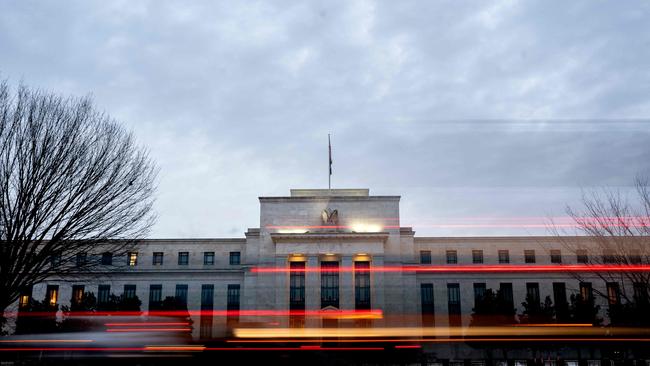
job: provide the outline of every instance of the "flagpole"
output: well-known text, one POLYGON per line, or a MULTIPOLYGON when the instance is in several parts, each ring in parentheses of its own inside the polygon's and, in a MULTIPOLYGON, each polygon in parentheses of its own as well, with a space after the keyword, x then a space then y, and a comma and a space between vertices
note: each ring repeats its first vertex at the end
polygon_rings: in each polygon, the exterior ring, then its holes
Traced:
POLYGON ((329 170, 328 179, 328 195, 331 195, 331 185, 332 165, 332 160, 331 147, 330 134, 328 134, 328 145, 329 161, 328 172, 329 170))

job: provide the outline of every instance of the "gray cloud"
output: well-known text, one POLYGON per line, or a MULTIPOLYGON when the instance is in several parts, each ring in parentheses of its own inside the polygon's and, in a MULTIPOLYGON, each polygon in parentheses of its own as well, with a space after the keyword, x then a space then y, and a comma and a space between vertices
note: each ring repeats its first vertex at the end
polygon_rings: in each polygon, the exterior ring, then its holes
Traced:
POLYGON ((439 228, 425 224, 441 218, 494 217, 533 217, 562 214, 565 204, 575 202, 581 186, 626 186, 638 172, 647 171, 650 104, 647 98, 650 91, 650 28, 647 23, 650 7, 646 2, 477 1, 397 2, 341 1, 280 3, 262 2, 235 3, 162 1, 77 1, 62 3, 23 1, 0 4, 0 74, 10 79, 72 95, 93 94, 97 105, 131 128, 159 162, 162 170, 157 209, 161 218, 152 235, 156 237, 240 236, 246 227, 258 226, 258 195, 286 195, 290 187, 323 187, 327 181, 326 133, 333 133, 335 162, 333 182, 337 187, 364 186, 376 193, 403 195, 403 225, 413 224, 424 235, 466 235, 528 233, 517 228, 439 228))

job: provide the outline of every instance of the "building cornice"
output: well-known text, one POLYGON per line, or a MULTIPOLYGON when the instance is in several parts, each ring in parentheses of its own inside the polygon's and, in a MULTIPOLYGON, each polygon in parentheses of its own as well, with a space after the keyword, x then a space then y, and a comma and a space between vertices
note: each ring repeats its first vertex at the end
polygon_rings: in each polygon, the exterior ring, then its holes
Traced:
POLYGON ((303 243, 306 241, 329 241, 345 239, 348 240, 367 241, 371 240, 373 241, 380 240, 385 243, 390 233, 386 232, 370 233, 332 232, 334 233, 285 233, 287 234, 279 233, 271 233, 270 235, 274 243, 285 242, 299 242, 303 243))

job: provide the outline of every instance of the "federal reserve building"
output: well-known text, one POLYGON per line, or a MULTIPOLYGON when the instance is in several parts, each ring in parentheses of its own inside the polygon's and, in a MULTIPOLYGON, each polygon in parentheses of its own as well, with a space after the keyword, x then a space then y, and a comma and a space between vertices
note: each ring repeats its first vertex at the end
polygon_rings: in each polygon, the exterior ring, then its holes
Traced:
POLYGON ((596 339, 602 336, 592 323, 609 324, 609 309, 621 302, 622 283, 594 274, 589 264, 594 257, 602 258, 589 237, 420 237, 400 220, 400 196, 374 196, 366 189, 291 189, 289 196, 259 197, 260 215, 259 227, 249 229, 239 238, 177 238, 142 240, 126 255, 91 253, 79 260, 96 260, 107 266, 118 265, 119 270, 47 279, 26 292, 15 305, 17 309, 32 297, 53 304, 71 306, 90 293, 94 294, 99 308, 112 294, 139 299, 142 315, 159 310, 164 299, 173 298, 187 310, 192 324, 189 330, 192 340, 226 339, 241 342, 303 342, 313 344, 356 341, 371 345, 380 342, 393 342, 395 348, 417 348, 442 363, 461 364, 467 360, 501 359, 503 363, 518 361, 518 365, 535 358, 574 360, 571 365, 589 361, 592 366, 609 356, 602 351, 584 350, 579 343, 561 350, 579 335, 596 339), (557 339, 548 349, 522 346, 540 337, 557 339), (474 335, 491 344, 492 349, 467 343, 474 335), (545 318, 546 305, 554 305, 552 316, 545 318), (571 308, 577 312, 570 321, 563 317, 571 308), (575 245, 576 250, 570 250, 567 241, 575 245), (580 308, 581 301, 591 305, 580 308))

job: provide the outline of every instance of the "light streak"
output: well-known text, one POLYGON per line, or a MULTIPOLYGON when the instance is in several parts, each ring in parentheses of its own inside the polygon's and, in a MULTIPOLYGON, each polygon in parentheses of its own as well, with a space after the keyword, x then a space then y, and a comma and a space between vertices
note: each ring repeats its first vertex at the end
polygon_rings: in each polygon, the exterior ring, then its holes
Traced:
POLYGON ((128 332, 180 332, 191 331, 191 328, 127 328, 117 329, 113 328, 111 329, 107 329, 106 332, 121 332, 125 333, 128 332))
MULTIPOLYGON (((384 316, 381 309, 365 310, 340 310, 334 311, 312 310, 295 310, 249 309, 247 310, 185 310, 137 312, 122 311, 108 312, 91 312, 83 311, 66 313, 66 316, 75 317, 134 317, 139 318, 143 316, 156 317, 178 317, 201 316, 228 317, 234 316, 245 317, 279 317, 294 316, 317 317, 348 319, 380 319, 384 316)), ((5 316, 13 315, 37 317, 42 316, 53 316, 52 312, 25 312, 15 313, 5 312, 5 316)), ((144 326, 153 325, 160 325, 164 323, 149 322, 143 321, 144 322, 106 323, 106 325, 117 326, 129 324, 144 326)), ((171 322, 165 324, 190 325, 186 322, 171 322)))
POLYGON ((88 343, 95 342, 92 340, 84 340, 78 339, 80 340, 54 339, 21 339, 23 340, 17 339, 13 339, 15 340, 0 340, 0 343, 88 343))
POLYGON ((191 324, 187 322, 125 322, 123 323, 107 323, 104 325, 109 326, 140 326, 140 327, 144 325, 151 326, 188 326, 191 324))

